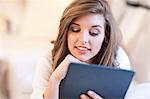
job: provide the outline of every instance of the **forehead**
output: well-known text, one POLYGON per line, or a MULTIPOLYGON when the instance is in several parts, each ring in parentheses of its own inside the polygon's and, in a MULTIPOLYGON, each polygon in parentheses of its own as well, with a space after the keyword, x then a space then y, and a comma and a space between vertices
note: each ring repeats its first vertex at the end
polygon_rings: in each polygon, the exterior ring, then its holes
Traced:
POLYGON ((97 14, 89 13, 91 14, 86 14, 79 17, 73 20, 72 23, 82 24, 80 25, 84 24, 83 25, 89 24, 96 25, 104 25, 105 21, 104 16, 101 14, 97 14))

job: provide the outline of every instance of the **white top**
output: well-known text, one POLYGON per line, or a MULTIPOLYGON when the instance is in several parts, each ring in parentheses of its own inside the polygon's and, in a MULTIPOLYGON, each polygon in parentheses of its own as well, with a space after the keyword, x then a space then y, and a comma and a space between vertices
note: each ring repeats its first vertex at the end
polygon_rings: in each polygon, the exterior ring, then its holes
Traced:
MULTIPOLYGON (((31 99, 43 99, 43 94, 48 85, 48 81, 53 71, 52 68, 52 64, 51 66, 52 62, 50 52, 48 52, 50 53, 45 55, 47 56, 42 57, 37 66, 35 76, 33 83, 33 91, 31 95, 31 99)), ((130 63, 127 55, 123 49, 121 48, 118 49, 117 61, 119 62, 120 66, 120 68, 125 69, 131 70, 130 69, 130 63)))

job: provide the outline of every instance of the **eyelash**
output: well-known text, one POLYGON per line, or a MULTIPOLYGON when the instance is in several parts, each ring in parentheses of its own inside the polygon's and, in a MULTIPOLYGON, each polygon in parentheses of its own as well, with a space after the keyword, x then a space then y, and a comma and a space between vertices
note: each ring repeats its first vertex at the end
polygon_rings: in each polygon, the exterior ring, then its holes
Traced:
POLYGON ((71 31, 74 32, 79 32, 81 30, 79 29, 73 29, 72 27, 71 31))
MULTIPOLYGON (((100 33, 99 32, 95 33, 97 32, 89 32, 91 36, 98 36, 100 33)), ((73 32, 80 32, 80 29, 75 29, 71 28, 69 29, 73 32)))
POLYGON ((90 35, 94 36, 98 36, 100 34, 98 33, 90 32, 90 35))

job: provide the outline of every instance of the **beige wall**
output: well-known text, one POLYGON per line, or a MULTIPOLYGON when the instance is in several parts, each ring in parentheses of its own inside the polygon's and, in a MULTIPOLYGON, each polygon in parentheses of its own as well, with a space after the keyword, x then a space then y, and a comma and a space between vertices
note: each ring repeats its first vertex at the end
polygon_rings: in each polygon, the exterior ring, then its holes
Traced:
POLYGON ((150 80, 150 69, 149 65, 150 55, 149 51, 150 45, 148 42, 150 42, 149 40, 150 34, 149 36, 150 31, 150 27, 149 29, 150 24, 150 20, 149 15, 150 17, 150 11, 143 8, 136 8, 132 7, 124 6, 126 8, 121 10, 123 11, 116 12, 119 10, 114 10, 117 11, 113 14, 117 14, 119 13, 120 15, 115 16, 118 20, 118 22, 122 31, 123 35, 124 39, 123 37, 124 44, 131 59, 132 64, 132 68, 136 71, 136 80, 140 83, 145 82, 149 82, 150 80))
POLYGON ((26 8, 25 17, 22 28, 21 35, 24 37, 36 37, 47 38, 51 40, 54 40, 56 38, 57 34, 58 27, 60 16, 61 18, 62 13, 66 6, 71 0, 27 0, 26 4, 26 8))
POLYGON ((4 19, 8 19, 7 20, 10 24, 10 28, 9 32, 11 32, 11 34, 17 34, 17 32, 21 31, 19 30, 21 27, 22 22, 24 15, 24 5, 23 0, 0 0, 0 17, 3 17, 4 19))

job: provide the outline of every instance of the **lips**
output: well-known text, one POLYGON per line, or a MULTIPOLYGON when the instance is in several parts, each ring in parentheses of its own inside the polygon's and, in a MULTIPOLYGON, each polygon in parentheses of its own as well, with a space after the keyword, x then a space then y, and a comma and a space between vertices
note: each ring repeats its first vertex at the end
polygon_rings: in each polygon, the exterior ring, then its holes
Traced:
POLYGON ((77 49, 85 51, 90 49, 86 48, 88 47, 81 46, 76 47, 77 49))
POLYGON ((89 52, 90 50, 91 49, 85 46, 77 46, 75 47, 80 54, 85 54, 89 52))

